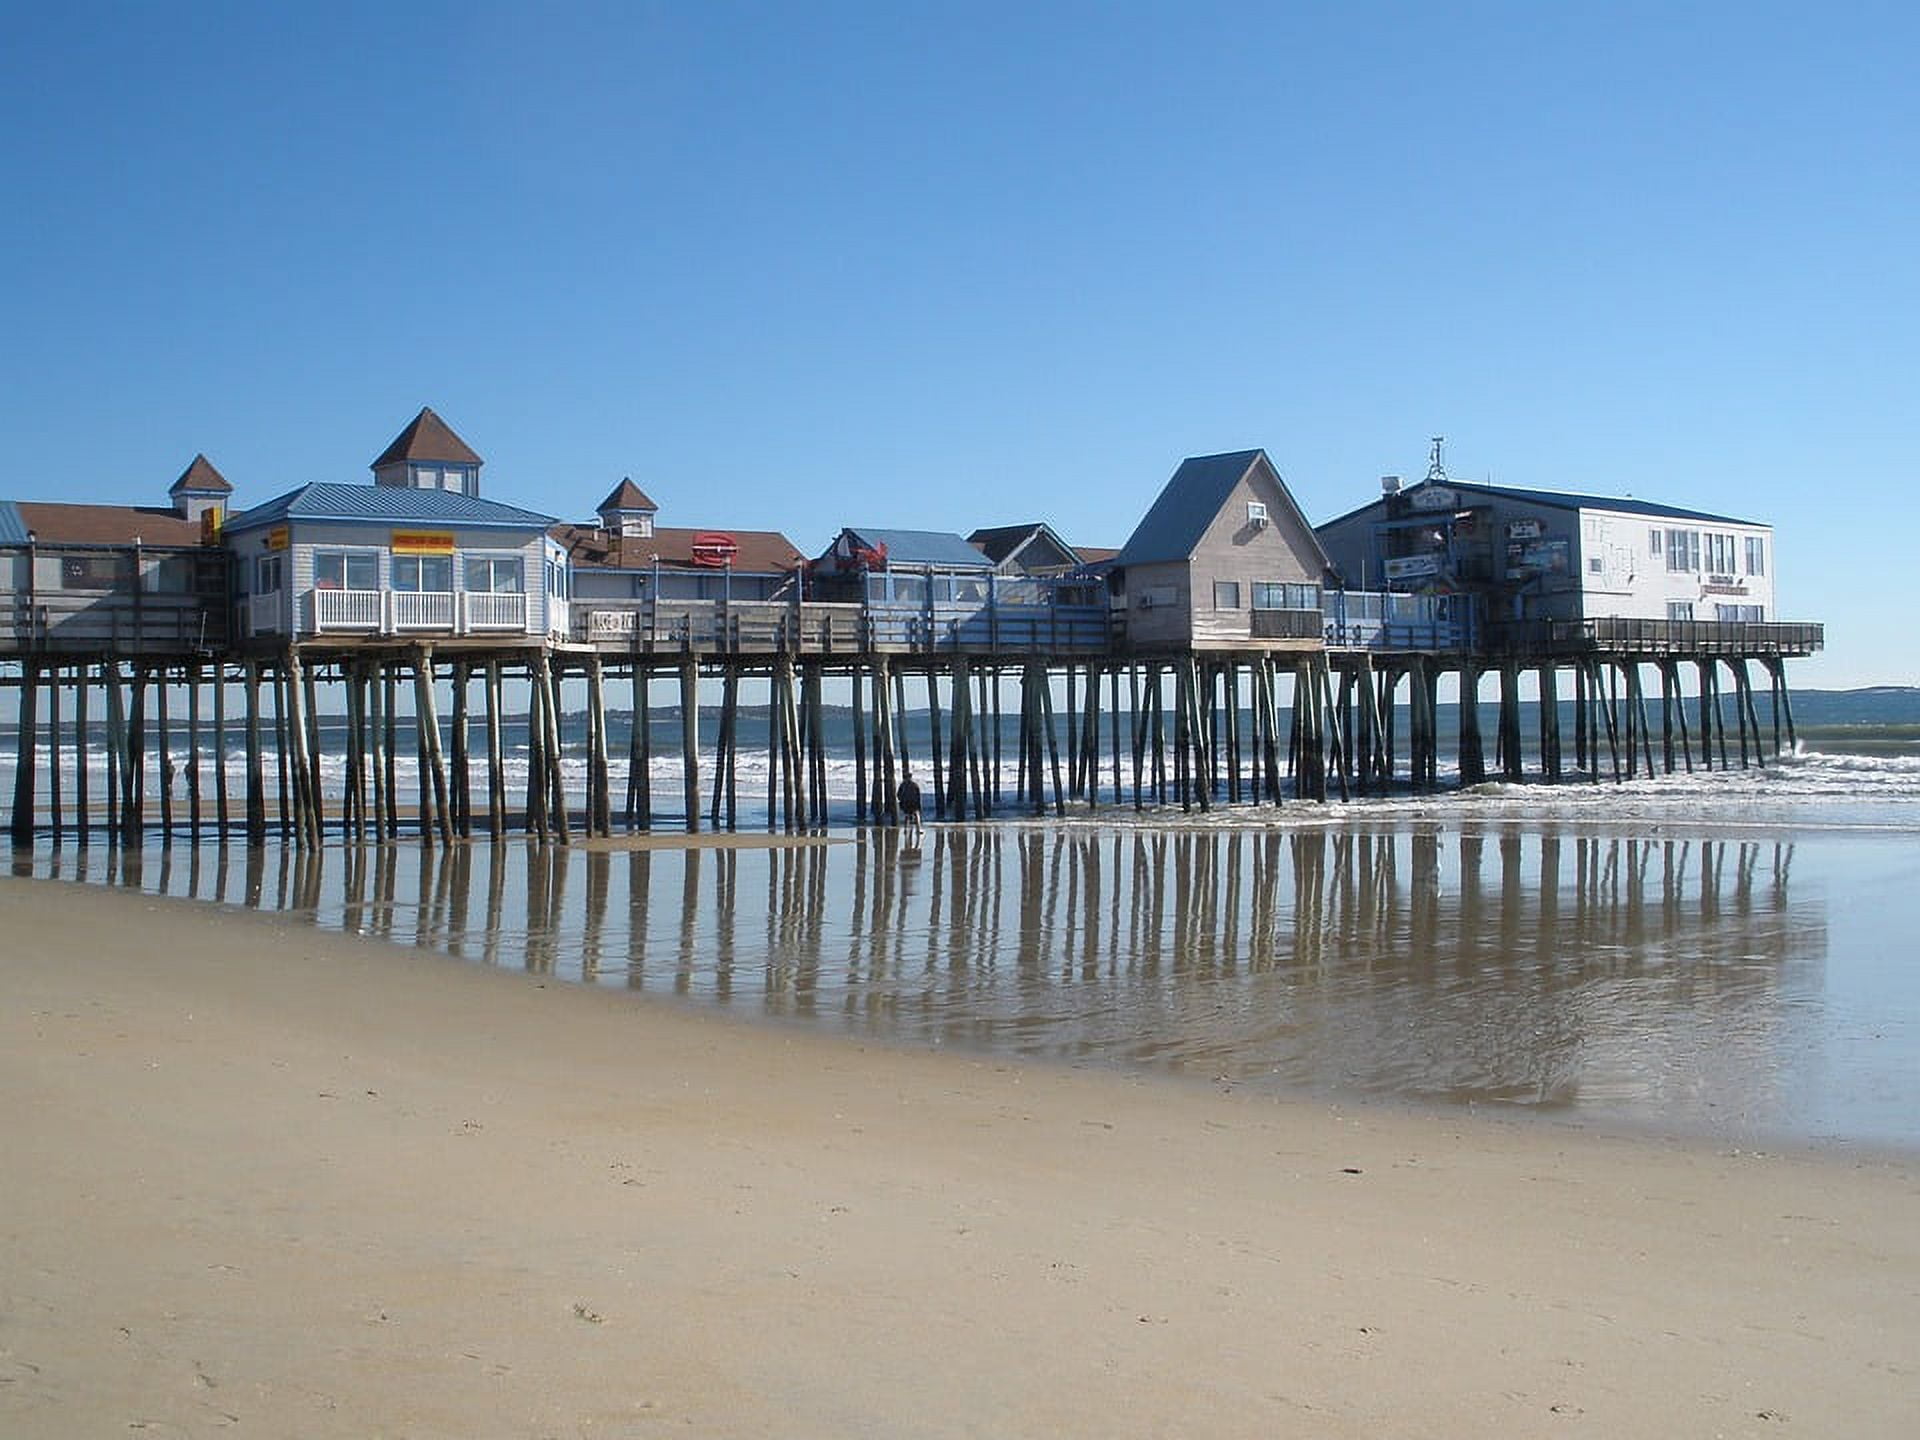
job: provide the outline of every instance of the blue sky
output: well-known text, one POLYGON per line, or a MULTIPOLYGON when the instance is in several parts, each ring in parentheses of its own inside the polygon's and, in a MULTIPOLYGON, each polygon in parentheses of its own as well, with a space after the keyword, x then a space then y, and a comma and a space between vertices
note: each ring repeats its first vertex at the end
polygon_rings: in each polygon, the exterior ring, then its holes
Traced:
POLYGON ((485 456, 490 496, 580 519, 625 474, 662 505, 662 523, 780 529, 812 552, 844 524, 954 529, 1046 518, 1073 542, 1120 544, 1183 455, 1265 446, 1311 518, 1330 518, 1376 495, 1381 473, 1421 474, 1434 433, 1459 478, 1656 499, 1774 522, 1782 617, 1827 620, 1829 653, 1795 671, 1798 684, 1920 683, 1920 652, 1900 611, 1914 545, 1888 509, 1915 460, 1920 12, 1909 5, 738 4, 12 6, 0 67, 0 259, 7 273, 0 399, 16 497, 151 502, 203 450, 251 503, 310 480, 353 480, 422 404, 431 404, 485 456))

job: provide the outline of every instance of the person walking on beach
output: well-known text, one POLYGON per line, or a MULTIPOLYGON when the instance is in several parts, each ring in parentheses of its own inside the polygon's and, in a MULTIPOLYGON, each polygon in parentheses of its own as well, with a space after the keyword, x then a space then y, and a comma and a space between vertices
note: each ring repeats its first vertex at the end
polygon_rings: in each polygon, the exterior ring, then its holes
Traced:
POLYGON ((897 789, 897 798, 902 824, 906 827, 910 840, 917 840, 921 830, 922 821, 920 788, 914 780, 911 771, 907 769, 897 789))

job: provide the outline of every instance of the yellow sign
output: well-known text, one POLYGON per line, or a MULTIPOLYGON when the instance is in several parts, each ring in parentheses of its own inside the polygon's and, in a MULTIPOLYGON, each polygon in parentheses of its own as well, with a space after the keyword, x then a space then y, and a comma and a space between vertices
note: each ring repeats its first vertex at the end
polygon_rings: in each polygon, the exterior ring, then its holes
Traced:
POLYGON ((212 505, 201 513, 200 519, 201 527, 201 544, 206 545, 215 545, 220 542, 223 520, 223 511, 220 505, 212 505))
POLYGON ((270 530, 267 537, 267 548, 271 550, 282 550, 287 549, 290 541, 290 527, 283 525, 279 525, 270 530))
POLYGON ((416 555, 451 555, 455 549, 454 537, 450 532, 405 531, 391 531, 390 549, 393 554, 416 555))

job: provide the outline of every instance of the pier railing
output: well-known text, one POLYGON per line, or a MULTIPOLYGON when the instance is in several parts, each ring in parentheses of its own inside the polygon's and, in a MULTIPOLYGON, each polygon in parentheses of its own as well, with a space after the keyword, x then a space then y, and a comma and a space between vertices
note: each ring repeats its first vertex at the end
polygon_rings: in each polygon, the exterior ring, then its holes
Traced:
POLYGON ((106 654, 205 654, 224 647, 228 639, 224 598, 174 594, 92 595, 81 592, 47 592, 33 598, 15 597, 5 649, 17 653, 106 654))
POLYGON ((1545 657, 1600 653, 1681 658, 1733 656, 1807 656, 1824 647, 1824 626, 1818 623, 1647 619, 1606 617, 1580 620, 1546 620, 1507 622, 1489 627, 1489 648, 1495 655, 1545 657))
POLYGON ((1460 651, 1472 646, 1476 629, 1472 604, 1466 597, 1417 595, 1372 591, 1328 591, 1323 598, 1324 641, 1331 650, 1460 651))
POLYGON ((646 653, 801 654, 1011 652, 1070 655, 1107 654, 1115 649, 1113 626, 1107 606, 903 604, 775 601, 595 600, 574 601, 572 638, 603 648, 646 653))

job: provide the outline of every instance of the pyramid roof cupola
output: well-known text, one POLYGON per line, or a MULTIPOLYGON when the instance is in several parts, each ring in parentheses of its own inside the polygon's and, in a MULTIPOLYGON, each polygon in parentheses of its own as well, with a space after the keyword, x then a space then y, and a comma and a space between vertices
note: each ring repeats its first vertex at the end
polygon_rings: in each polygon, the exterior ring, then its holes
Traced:
POLYGON ((201 452, 167 491, 175 512, 188 522, 198 521, 205 512, 224 507, 234 488, 201 452))
POLYGON ((482 458, 429 407, 424 407, 371 465, 377 485, 442 490, 478 497, 482 458))
POLYGON ((658 507, 630 478, 624 478, 596 509, 603 528, 619 536, 644 538, 652 534, 658 507))

